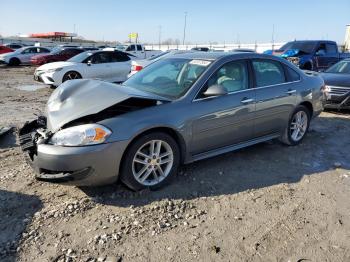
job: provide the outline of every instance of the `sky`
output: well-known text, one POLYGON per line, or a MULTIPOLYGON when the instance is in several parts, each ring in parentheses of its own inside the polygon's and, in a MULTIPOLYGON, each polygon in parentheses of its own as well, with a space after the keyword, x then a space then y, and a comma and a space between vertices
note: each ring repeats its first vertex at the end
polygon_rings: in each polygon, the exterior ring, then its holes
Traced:
POLYGON ((162 42, 169 38, 183 40, 183 35, 185 12, 187 12, 186 41, 195 44, 215 42, 222 43, 253 43, 257 41, 258 43, 271 42, 274 35, 274 42, 284 42, 296 39, 328 39, 343 43, 345 35, 345 26, 350 23, 350 0, 296 0, 292 1, 256 0, 231 1, 227 0, 171 0, 150 0, 146 1, 138 0, 100 0, 96 1, 86 0, 0 0, 0 7, 1 13, 0 36, 58 31, 62 32, 75 32, 87 39, 115 41, 124 41, 128 39, 128 34, 132 32, 138 32, 140 42, 158 43, 160 32, 162 42))

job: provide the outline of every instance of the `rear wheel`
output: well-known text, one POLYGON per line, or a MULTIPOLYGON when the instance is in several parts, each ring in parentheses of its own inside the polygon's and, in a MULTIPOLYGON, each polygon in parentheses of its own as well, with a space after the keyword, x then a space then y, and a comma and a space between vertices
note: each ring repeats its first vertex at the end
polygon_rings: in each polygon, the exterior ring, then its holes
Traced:
POLYGON ((11 58, 9 61, 9 65, 12 66, 16 66, 20 65, 20 60, 17 58, 11 58))
POLYGON ((121 181, 133 190, 140 190, 146 188, 148 188, 152 190, 157 189, 167 184, 176 173, 177 173, 180 162, 180 150, 175 140, 169 135, 164 133, 160 133, 152 133, 141 137, 134 142, 127 151, 124 157, 120 175, 121 181))
POLYGON ((310 123, 311 117, 311 113, 307 107, 300 105, 295 109, 289 120, 288 125, 283 135, 280 140, 284 143, 288 145, 296 145, 301 143, 308 131, 310 123))
POLYGON ((309 62, 305 63, 305 64, 302 69, 305 70, 312 70, 313 68, 312 69, 312 64, 309 62))
POLYGON ((68 80, 79 79, 83 78, 82 77, 78 72, 74 71, 70 71, 68 72, 63 76, 62 83, 68 80))

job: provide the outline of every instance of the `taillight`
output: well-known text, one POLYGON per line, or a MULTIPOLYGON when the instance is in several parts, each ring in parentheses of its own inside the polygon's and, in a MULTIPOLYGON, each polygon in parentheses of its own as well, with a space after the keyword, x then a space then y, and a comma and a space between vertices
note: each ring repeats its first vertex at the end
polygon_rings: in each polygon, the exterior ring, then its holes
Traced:
POLYGON ((143 68, 143 66, 139 65, 134 65, 133 67, 133 71, 141 71, 143 68))

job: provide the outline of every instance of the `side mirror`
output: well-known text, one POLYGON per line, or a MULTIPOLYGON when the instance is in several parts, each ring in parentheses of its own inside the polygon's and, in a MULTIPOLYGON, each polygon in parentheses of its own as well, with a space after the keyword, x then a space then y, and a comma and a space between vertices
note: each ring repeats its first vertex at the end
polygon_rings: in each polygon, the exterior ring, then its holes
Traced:
POLYGON ((87 65, 90 66, 91 66, 92 63, 90 59, 88 62, 87 60, 87 65))
POLYGON ((228 92, 226 88, 224 86, 220 85, 214 85, 210 86, 204 93, 204 96, 208 97, 215 96, 220 96, 228 94, 228 92))

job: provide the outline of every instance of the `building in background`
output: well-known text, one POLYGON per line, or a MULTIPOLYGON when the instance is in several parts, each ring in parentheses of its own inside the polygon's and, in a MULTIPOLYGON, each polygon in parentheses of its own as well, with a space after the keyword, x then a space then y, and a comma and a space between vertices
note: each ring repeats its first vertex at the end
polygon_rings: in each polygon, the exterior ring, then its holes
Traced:
POLYGON ((29 35, 30 38, 35 38, 52 39, 50 40, 55 41, 66 42, 68 39, 68 41, 73 42, 73 37, 77 37, 77 35, 76 33, 58 32, 49 32, 47 33, 34 33, 29 35))

